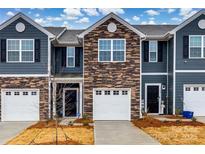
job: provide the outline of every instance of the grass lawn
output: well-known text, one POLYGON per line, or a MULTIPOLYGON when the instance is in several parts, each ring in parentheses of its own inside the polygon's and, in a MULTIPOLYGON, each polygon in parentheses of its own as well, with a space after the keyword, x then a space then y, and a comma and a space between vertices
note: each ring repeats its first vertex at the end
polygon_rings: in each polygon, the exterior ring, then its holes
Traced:
MULTIPOLYGON (((55 121, 51 121, 47 122, 39 122, 33 125, 26 129, 21 133, 6 143, 6 144, 13 145, 55 145, 56 143, 56 132, 55 121)), ((94 144, 94 140, 93 127, 89 126, 58 126, 57 133, 58 131, 58 143, 56 144, 67 145, 90 145, 94 144)))
POLYGON ((170 145, 188 145, 192 144, 197 145, 205 145, 205 125, 201 123, 195 121, 187 122, 178 121, 174 122, 162 121, 164 122, 151 118, 152 117, 147 117, 142 119, 133 121, 134 125, 140 128, 150 135, 154 138, 158 140, 161 144, 170 145))

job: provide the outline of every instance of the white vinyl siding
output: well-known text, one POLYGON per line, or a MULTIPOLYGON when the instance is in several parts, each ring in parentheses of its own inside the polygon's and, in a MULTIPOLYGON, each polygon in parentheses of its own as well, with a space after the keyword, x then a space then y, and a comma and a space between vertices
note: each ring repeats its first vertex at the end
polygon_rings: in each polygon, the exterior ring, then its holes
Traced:
POLYGON ((205 36, 201 35, 190 35, 189 38, 189 58, 205 58, 205 36))
POLYGON ((158 52, 157 54, 158 48, 158 42, 156 41, 149 41, 149 62, 157 62, 158 61, 157 56, 158 58, 158 52))
POLYGON ((125 62, 126 60, 126 40, 124 39, 99 39, 98 44, 98 50, 99 56, 98 61, 101 62, 125 62))
POLYGON ((67 47, 67 52, 66 65, 68 67, 75 67, 75 47, 67 47))
POLYGON ((34 40, 32 39, 8 39, 7 42, 7 62, 34 62, 34 40))

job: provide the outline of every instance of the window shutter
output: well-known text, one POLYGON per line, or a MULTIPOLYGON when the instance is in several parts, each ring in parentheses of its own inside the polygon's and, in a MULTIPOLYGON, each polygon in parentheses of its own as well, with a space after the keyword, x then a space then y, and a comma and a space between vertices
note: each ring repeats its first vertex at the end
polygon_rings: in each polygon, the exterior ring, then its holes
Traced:
POLYGON ((163 48, 164 42, 162 41, 158 41, 158 62, 162 62, 163 60, 163 48))
POLYGON ((183 36, 183 57, 184 59, 188 59, 189 55, 189 37, 187 36, 183 36))
POLYGON ((65 67, 66 67, 66 47, 63 47, 62 50, 62 66, 65 67))
POLYGON ((40 62, 41 55, 40 54, 40 39, 35 39, 35 62, 40 62))
POLYGON ((6 62, 6 39, 2 39, 1 42, 1 62, 6 62))
POLYGON ((75 67, 80 67, 80 56, 81 48, 80 47, 76 47, 75 50, 75 67))
POLYGON ((143 49, 144 53, 144 62, 148 62, 149 60, 149 42, 148 41, 144 41, 143 43, 143 47, 144 51, 143 49))

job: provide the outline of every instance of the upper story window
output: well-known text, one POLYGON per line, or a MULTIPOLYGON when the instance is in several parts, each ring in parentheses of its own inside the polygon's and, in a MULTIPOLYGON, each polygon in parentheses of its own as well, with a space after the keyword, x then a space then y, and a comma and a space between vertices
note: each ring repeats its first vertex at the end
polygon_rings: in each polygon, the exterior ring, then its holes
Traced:
POLYGON ((67 47, 67 52, 66 65, 68 67, 75 67, 75 47, 67 47))
POLYGON ((124 39, 99 39, 98 43, 99 55, 99 61, 102 62, 122 62, 126 61, 126 56, 125 58, 126 52, 126 40, 124 39))
POLYGON ((189 56, 190 54, 189 58, 205 58, 205 36, 201 35, 191 35, 189 38, 189 56))
POLYGON ((32 39, 8 39, 7 42, 7 62, 34 62, 34 40, 32 39))
POLYGON ((157 52, 158 48, 157 50, 158 46, 157 47, 158 42, 156 41, 149 41, 149 62, 157 62, 158 61, 157 58, 158 57, 157 52))

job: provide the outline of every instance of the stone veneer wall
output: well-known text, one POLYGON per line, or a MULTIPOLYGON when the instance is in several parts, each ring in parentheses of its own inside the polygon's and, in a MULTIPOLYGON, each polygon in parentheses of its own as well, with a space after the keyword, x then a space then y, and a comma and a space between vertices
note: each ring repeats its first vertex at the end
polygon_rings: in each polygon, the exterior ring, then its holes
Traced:
MULTIPOLYGON (((40 91, 40 120, 46 120, 48 117, 48 78, 44 77, 0 77, 0 92, 1 90, 1 89, 5 89, 9 88, 14 89, 23 89, 25 88, 30 89, 39 89, 40 91)), ((1 102, 0 104, 0 113, 1 113, 1 102)), ((0 118, 1 118, 1 114, 0 114, 0 118)), ((0 99, 1 101, 1 96, 0 99)))
POLYGON ((117 21, 115 19, 111 18, 99 26, 89 33, 84 37, 84 112, 92 117, 93 113, 93 88, 131 88, 131 119, 135 119, 139 117, 140 95, 140 37, 135 33, 131 30, 117 21), (126 38, 126 62, 110 62, 104 63, 98 62, 98 38, 126 38), (114 22, 117 26, 117 30, 113 33, 108 32, 107 26, 110 22, 114 22))

